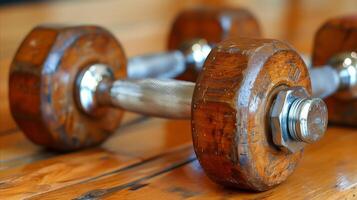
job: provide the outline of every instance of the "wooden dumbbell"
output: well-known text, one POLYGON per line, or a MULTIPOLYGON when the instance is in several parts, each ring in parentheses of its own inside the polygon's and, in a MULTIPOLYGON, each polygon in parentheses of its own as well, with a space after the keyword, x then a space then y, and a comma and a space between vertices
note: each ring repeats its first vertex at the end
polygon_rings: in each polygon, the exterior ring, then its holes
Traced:
POLYGON ((45 145, 50 148, 71 149, 94 145, 101 142, 113 132, 119 125, 121 117, 121 112, 114 112, 98 121, 95 126, 91 125, 92 121, 82 117, 81 112, 73 107, 70 113, 66 110, 60 110, 67 104, 72 105, 66 98, 69 90, 74 91, 73 77, 68 76, 78 74, 78 70, 92 63, 100 63, 112 66, 116 78, 125 77, 128 70, 129 78, 134 79, 145 77, 174 77, 178 76, 182 79, 195 80, 197 73, 192 65, 197 67, 207 55, 202 55, 203 49, 196 47, 202 45, 205 40, 206 50, 219 41, 228 37, 240 35, 245 36, 249 35, 256 36, 260 34, 259 26, 252 14, 243 9, 224 9, 200 8, 184 11, 178 16, 173 24, 168 44, 169 52, 134 57, 130 59, 128 66, 123 52, 119 43, 109 32, 102 28, 90 26, 84 27, 66 27, 44 26, 34 28, 27 36, 19 48, 11 66, 10 79, 10 107, 15 120, 34 143, 45 145), (61 80, 58 84, 41 87, 54 80, 61 80), (73 124, 77 119, 86 121, 86 125, 73 124), (202 60, 196 63, 191 60, 198 60, 191 58, 200 55, 202 60), (48 108, 49 106, 59 108, 54 110, 48 108), (26 102, 21 101, 28 98, 26 102), (56 121, 61 121, 60 125, 56 121))
POLYGON ((301 151, 306 143, 312 143, 322 137, 326 127, 327 112, 323 101, 309 98, 310 84, 308 70, 296 52, 287 45, 278 41, 272 40, 243 39, 223 43, 214 48, 207 60, 196 84, 177 80, 155 80, 151 79, 135 80, 126 80, 126 60, 121 47, 111 34, 101 28, 93 27, 79 28, 38 28, 27 37, 19 49, 12 64, 10 72, 10 102, 12 114, 19 126, 33 142, 53 149, 72 150, 97 144, 105 140, 118 125, 124 110, 163 117, 178 118, 191 118, 194 146, 198 159, 210 178, 221 184, 231 186, 259 191, 266 190, 282 182, 293 170, 301 155, 301 151))
POLYGON ((127 66, 128 78, 134 79, 147 78, 171 78, 175 77, 184 80, 195 81, 205 59, 213 46, 219 42, 230 37, 244 36, 255 37, 260 37, 260 28, 258 23, 254 16, 247 10, 239 8, 220 8, 204 7, 202 8, 196 8, 184 11, 177 16, 171 28, 168 40, 168 51, 159 53, 137 56, 130 58, 127 66))
POLYGON ((335 124, 354 126, 357 126, 357 103, 356 99, 357 95, 357 34, 357 15, 353 16, 347 16, 335 18, 327 21, 318 31, 315 37, 315 43, 312 58, 312 64, 316 66, 323 66, 327 64, 334 64, 335 74, 331 79, 325 81, 326 84, 330 84, 333 89, 332 93, 336 93, 327 98, 326 101, 329 111, 329 121, 335 124))

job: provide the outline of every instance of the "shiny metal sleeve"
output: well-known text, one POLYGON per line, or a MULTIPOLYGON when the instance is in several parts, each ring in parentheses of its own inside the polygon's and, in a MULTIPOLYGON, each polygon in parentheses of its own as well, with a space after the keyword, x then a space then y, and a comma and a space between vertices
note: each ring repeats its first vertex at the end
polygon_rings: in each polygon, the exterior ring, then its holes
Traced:
POLYGON ((340 85, 340 78, 337 70, 333 68, 330 66, 322 66, 324 67, 312 68, 309 69, 310 77, 312 85, 312 92, 314 97, 318 97, 323 98, 327 97, 335 92, 339 89, 340 85))
POLYGON ((119 80, 114 82, 109 89, 111 104, 125 110, 158 117, 184 119, 191 119, 191 103, 194 87, 194 83, 184 81, 172 80, 142 79, 144 80, 119 80))
POLYGON ((172 52, 156 54, 141 56, 131 58, 128 62, 128 79, 154 78, 172 78, 176 77, 184 72, 186 68, 186 61, 185 57, 181 51, 172 51, 172 52))

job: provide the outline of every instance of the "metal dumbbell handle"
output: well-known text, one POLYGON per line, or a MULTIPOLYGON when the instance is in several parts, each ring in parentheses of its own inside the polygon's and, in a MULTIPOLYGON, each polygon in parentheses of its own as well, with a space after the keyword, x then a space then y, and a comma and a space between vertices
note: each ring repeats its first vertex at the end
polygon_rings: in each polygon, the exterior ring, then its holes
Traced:
POLYGON ((156 79, 141 79, 115 80, 111 68, 103 64, 93 64, 81 72, 78 77, 77 82, 76 91, 78 103, 84 112, 91 114, 97 112, 95 111, 98 107, 107 106, 113 106, 125 110, 153 116, 168 118, 190 118, 191 108, 191 103, 194 87, 194 83, 190 82, 182 81, 171 79, 164 80, 156 79))
POLYGON ((128 78, 132 79, 153 78, 169 78, 176 77, 181 74, 186 70, 186 60, 185 56, 181 51, 175 51, 165 53, 151 54, 140 56, 134 57, 128 60, 128 78))
POLYGON ((312 92, 314 97, 325 98, 336 92, 340 87, 340 78, 338 73, 336 69, 335 69, 330 66, 323 66, 325 67, 314 68, 310 68, 309 71, 312 87, 312 92))
POLYGON ((314 67, 309 69, 310 77, 312 85, 312 91, 314 97, 324 98, 329 96, 340 90, 355 87, 357 84, 357 56, 356 52, 348 52, 350 53, 345 53, 338 55, 332 59, 332 61, 327 65, 319 67, 314 67))
MULTIPOLYGON (((164 53, 151 54, 147 55, 134 57, 128 60, 128 78, 131 79, 156 78, 173 78, 178 76, 184 72, 189 65, 194 66, 197 71, 201 70, 203 63, 211 49, 211 46, 204 40, 193 40, 188 43, 181 50, 171 51, 164 53)), ((312 84, 313 97, 325 98, 333 94, 338 90, 355 86, 357 83, 357 66, 352 66, 356 64, 356 52, 349 52, 337 56, 333 61, 334 66, 330 65, 326 65, 321 67, 315 67, 309 68, 310 77, 312 84), (346 59, 352 63, 345 63, 346 59)), ((308 67, 309 65, 309 57, 303 54, 301 55, 308 67)))
POLYGON ((184 72, 187 67, 193 67, 195 70, 200 71, 206 58, 211 50, 211 47, 206 40, 200 39, 189 41, 185 44, 178 50, 165 52, 166 53, 159 53, 133 57, 129 59, 127 68, 128 72, 128 78, 131 79, 156 78, 173 78, 178 76, 184 72))
POLYGON ((102 104, 114 106, 125 110, 152 116, 167 118, 184 119, 191 119, 191 102, 195 85, 195 84, 191 82, 168 79, 167 80, 151 79, 143 79, 141 80, 119 80, 112 82, 103 81, 99 87, 102 91, 100 92, 100 103, 102 104))

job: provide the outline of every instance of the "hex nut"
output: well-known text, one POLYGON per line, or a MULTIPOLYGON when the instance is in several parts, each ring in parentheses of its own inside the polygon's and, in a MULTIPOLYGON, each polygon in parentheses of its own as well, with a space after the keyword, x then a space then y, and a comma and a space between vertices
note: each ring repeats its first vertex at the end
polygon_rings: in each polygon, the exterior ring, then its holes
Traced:
POLYGON ((291 88, 284 89, 279 92, 271 108, 270 116, 270 120, 272 132, 272 137, 274 144, 278 146, 282 150, 290 153, 294 153, 303 149, 306 143, 304 142, 294 140, 289 134, 288 127, 288 114, 291 104, 298 98, 308 98, 309 96, 306 90, 302 87, 289 87, 291 88))

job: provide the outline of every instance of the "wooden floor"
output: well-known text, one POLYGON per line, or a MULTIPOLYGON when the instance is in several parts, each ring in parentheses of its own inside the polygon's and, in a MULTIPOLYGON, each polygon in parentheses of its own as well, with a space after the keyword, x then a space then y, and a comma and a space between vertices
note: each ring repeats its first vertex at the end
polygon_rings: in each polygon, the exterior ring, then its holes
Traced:
POLYGON ((248 1, 212 1, 152 0, 148 1, 130 0, 117 1, 113 0, 78 0, 76 1, 55 1, 48 3, 34 3, 0 6, 0 199, 175 199, 357 199, 357 128, 330 126, 324 139, 318 143, 307 147, 299 167, 287 181, 272 190, 261 193, 252 193, 224 188, 213 183, 206 177, 195 157, 191 142, 190 121, 166 120, 146 117, 130 113, 126 114, 123 124, 111 138, 99 147, 66 154, 58 154, 36 146, 29 142, 18 129, 10 116, 7 99, 7 74, 12 57, 23 36, 36 24, 51 22, 73 24, 85 23, 100 24, 107 27, 119 37, 129 56, 164 49, 167 31, 174 16, 184 8, 203 3, 217 5, 223 4, 248 7, 260 19, 264 34, 268 37, 288 40, 299 50, 308 53, 311 49, 313 34, 320 24, 331 16, 347 13, 357 13, 357 2, 353 0, 329 1, 302 1, 296 0, 286 1, 266 0, 263 6, 258 0, 248 1))

